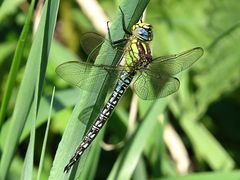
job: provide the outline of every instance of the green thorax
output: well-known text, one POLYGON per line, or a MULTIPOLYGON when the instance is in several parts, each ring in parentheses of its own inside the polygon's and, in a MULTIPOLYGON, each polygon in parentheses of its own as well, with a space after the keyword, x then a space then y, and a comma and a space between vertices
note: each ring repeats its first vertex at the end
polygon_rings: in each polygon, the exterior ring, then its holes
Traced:
POLYGON ((148 41, 143 41, 137 38, 133 35, 129 37, 129 40, 124 49, 124 54, 120 64, 124 66, 127 66, 127 71, 134 71, 138 70, 145 69, 152 60, 151 52, 150 48, 149 43, 148 41))

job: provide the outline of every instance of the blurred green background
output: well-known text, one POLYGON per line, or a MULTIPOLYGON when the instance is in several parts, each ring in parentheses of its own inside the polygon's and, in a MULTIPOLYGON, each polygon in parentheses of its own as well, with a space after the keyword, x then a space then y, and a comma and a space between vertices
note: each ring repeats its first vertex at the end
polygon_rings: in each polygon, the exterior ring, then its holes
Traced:
MULTIPOLYGON (((182 73, 178 76, 181 82, 181 86, 178 92, 166 98, 155 101, 144 101, 137 98, 130 89, 125 94, 106 126, 105 131, 96 142, 80 164, 76 174, 64 175, 64 178, 95 179, 174 179, 240 179, 240 152, 240 42, 240 3, 236 0, 204 0, 200 1, 188 0, 150 0, 144 14, 144 21, 153 25, 154 37, 152 44, 154 58, 163 55, 173 54, 199 46, 205 50, 204 54, 189 70, 182 73)), ((80 116, 85 116, 84 112, 77 112, 82 104, 77 105, 73 111, 74 106, 81 101, 83 92, 63 81, 55 72, 56 66, 67 61, 80 59, 83 55, 80 46, 80 40, 82 35, 87 32, 96 32, 103 35, 107 32, 106 21, 113 22, 118 11, 118 6, 122 3, 127 7, 126 2, 108 0, 74 1, 62 0, 59 5, 59 12, 56 7, 54 12, 58 14, 53 39, 48 41, 51 45, 46 73, 42 84, 39 89, 43 88, 36 106, 38 113, 36 120, 36 129, 33 168, 33 179, 37 178, 42 147, 48 118, 53 87, 57 87, 51 115, 51 120, 42 170, 40 179, 52 179, 63 178, 63 174, 55 173, 61 171, 64 167, 56 165, 60 160, 63 165, 68 163, 70 157, 80 141, 86 127, 86 121, 84 129, 80 129, 76 126, 71 128, 77 132, 72 132, 71 137, 74 141, 69 140, 68 145, 63 146, 67 139, 66 137, 59 146, 64 130, 67 138, 72 124, 68 123, 69 119, 76 121, 74 113, 80 116), (72 146, 68 153, 68 149, 72 142, 72 146), (73 135, 78 132, 82 134, 73 135), (62 152, 61 148, 66 148, 62 152)), ((16 47, 29 9, 30 1, 19 0, 15 1, 6 0, 1 2, 0 17, 0 104, 2 104, 16 47)), ((30 28, 25 47, 21 50, 22 56, 19 68, 16 72, 16 81, 11 90, 9 103, 3 119, 1 119, 0 150, 2 167, 6 167, 2 158, 6 141, 11 144, 7 139, 8 134, 15 134, 9 128, 13 113, 16 109, 16 100, 24 74, 32 45, 38 34, 36 30, 43 11, 43 1, 37 1, 35 6, 30 28)), ((32 124, 30 117, 20 134, 20 140, 15 143, 14 158, 9 161, 11 166, 6 179, 19 179, 27 172, 24 163, 30 139, 30 133, 32 124)), ((137 1, 130 1, 129 6, 137 5, 137 1)), ((101 106, 105 96, 95 106, 101 106)), ((23 100, 20 110, 26 108, 23 100)), ((100 111, 95 109, 93 115, 100 111)), ((132 19, 128 16, 128 22, 132 19)), ((26 90, 30 88, 25 85, 26 90)), ((50 27, 52 22, 49 20, 50 27)), ((95 119, 91 116, 91 120, 95 119)))

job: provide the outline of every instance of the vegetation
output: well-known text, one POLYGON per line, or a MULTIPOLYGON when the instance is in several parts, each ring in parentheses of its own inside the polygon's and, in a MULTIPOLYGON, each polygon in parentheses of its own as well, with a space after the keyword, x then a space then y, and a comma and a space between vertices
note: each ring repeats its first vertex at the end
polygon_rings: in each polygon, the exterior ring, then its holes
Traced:
MULTIPOLYGON (((0 43, 0 135, 0 179, 139 179, 189 180, 196 179, 240 179, 240 162, 239 150, 240 144, 239 128, 240 106, 240 25, 239 16, 240 5, 237 0, 190 1, 186 0, 176 1, 172 0, 166 1, 162 0, 114 1, 107 0, 93 1, 79 1, 73 2, 65 0, 45 1, 31 1, 13 1, 3 0, 0 9, 1 34, 0 43), (86 57, 80 46, 81 36, 86 32, 97 32, 104 35, 107 31, 106 22, 110 20, 112 39, 118 39, 124 36, 119 9, 119 4, 124 11, 128 28, 137 22, 144 12, 144 21, 153 25, 154 35, 152 44, 154 57, 176 53, 199 46, 203 48, 206 53, 189 70, 182 73, 178 77, 181 82, 180 90, 171 96, 153 101, 145 101, 137 98, 130 89, 125 94, 106 126, 91 147, 74 167, 70 173, 64 174, 63 169, 71 157, 86 131, 99 112, 111 87, 106 78, 99 82, 99 88, 96 93, 84 91, 71 86, 56 75, 55 68, 61 63, 86 57)), ((97 64, 116 64, 115 54, 111 54, 104 44, 96 60, 97 64)))

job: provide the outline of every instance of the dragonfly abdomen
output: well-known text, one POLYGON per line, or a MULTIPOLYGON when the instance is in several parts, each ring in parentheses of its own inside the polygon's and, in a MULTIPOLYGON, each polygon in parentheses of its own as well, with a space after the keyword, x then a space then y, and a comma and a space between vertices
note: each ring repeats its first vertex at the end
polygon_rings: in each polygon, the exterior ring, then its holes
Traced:
POLYGON ((130 84, 133 78, 134 74, 132 73, 123 72, 120 76, 119 80, 118 80, 116 85, 112 94, 107 102, 99 115, 87 133, 84 137, 81 143, 77 149, 74 155, 70 160, 68 164, 65 166, 64 171, 68 172, 71 167, 81 156, 84 152, 89 146, 95 138, 105 123, 109 118, 117 104, 127 88, 130 84))

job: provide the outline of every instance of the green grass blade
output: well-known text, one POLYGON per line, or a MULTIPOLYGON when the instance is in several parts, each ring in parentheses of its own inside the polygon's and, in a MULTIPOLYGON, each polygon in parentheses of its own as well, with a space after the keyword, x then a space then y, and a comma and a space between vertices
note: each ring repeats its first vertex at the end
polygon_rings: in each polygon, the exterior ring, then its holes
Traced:
POLYGON ((238 180, 240 176, 240 172, 239 170, 235 170, 235 171, 216 172, 208 172, 200 173, 196 173, 192 175, 183 176, 179 177, 165 178, 161 178, 161 180, 204 180, 211 180, 215 179, 220 180, 238 180))
POLYGON ((20 86, 19 92, 17 98, 14 110, 12 120, 8 134, 6 136, 7 141, 5 143, 1 161, 0 164, 0 175, 2 179, 5 179, 12 160, 21 134, 27 118, 29 114, 35 89, 35 85, 38 77, 37 71, 39 67, 41 67, 40 71, 39 88, 39 92, 38 96, 40 96, 42 89, 45 74, 49 51, 55 25, 56 20, 59 1, 46 1, 43 12, 40 22, 29 56, 25 71, 22 82, 20 86))
MULTIPOLYGON (((200 155, 200 158, 207 162, 212 169, 217 170, 230 170, 234 168, 235 164, 232 158, 224 148, 211 133, 205 126, 197 121, 199 114, 193 106, 194 102, 188 89, 188 83, 186 80, 189 78, 184 78, 181 82, 182 87, 179 92, 181 103, 177 104, 185 108, 185 110, 180 110, 178 113, 174 108, 174 100, 171 102, 170 107, 175 114, 180 120, 180 124, 192 143, 194 148, 196 152, 195 153, 200 155), (208 150, 211 149, 211 151, 208 150)), ((205 119, 204 117, 200 120, 205 119)))
POLYGON ((44 138, 43 145, 41 153, 39 167, 38 171, 37 180, 40 180, 41 179, 41 175, 43 166, 44 159, 46 147, 48 135, 50 124, 51 117, 53 104, 53 100, 55 95, 55 86, 53 89, 51 101, 49 113, 47 124, 47 125, 44 138))
POLYGON ((35 136, 35 125, 36 115, 34 119, 33 117, 32 124, 32 128, 30 137, 30 141, 29 142, 27 151, 24 162, 22 175, 21 180, 31 180, 33 177, 33 169, 34 153, 35 136))
MULTIPOLYGON (((166 97, 165 99, 161 99, 149 106, 149 110, 151 110, 146 115, 146 116, 142 122, 125 146, 114 165, 112 169, 108 178, 109 180, 118 179, 129 179, 131 178, 139 160, 142 153, 147 142, 150 137, 151 133, 156 126, 157 122, 158 124, 157 117, 161 114, 159 113, 163 112, 167 104, 167 102, 166 97)), ((143 102, 143 104, 148 104, 145 102, 143 102)))
MULTIPOLYGON (((51 171, 50 175, 50 179, 64 179, 71 174, 63 175, 63 170, 66 164, 76 149, 82 138, 87 127, 94 119, 99 112, 102 105, 106 96, 108 86, 108 79, 107 77, 96 83, 99 83, 99 91, 95 94, 91 94, 87 92, 82 92, 81 97, 80 96, 81 101, 76 105, 74 109, 71 117, 69 121, 58 148, 51 171)), ((125 17, 127 26, 130 27, 137 22, 146 6, 149 1, 144 0, 136 1, 122 1, 121 7, 125 13, 125 17)), ((104 44, 100 51, 98 58, 96 59, 96 63, 104 64, 116 64, 118 59, 114 59, 116 55, 112 55, 106 54, 111 49, 104 44)), ((117 16, 113 22, 111 26, 111 34, 113 39, 119 39, 123 37, 124 33, 122 29, 121 18, 120 12, 118 10, 117 16)), ((80 168, 84 167, 84 164, 82 164, 80 168)))
MULTIPOLYGON (((38 105, 39 99, 39 76, 40 70, 37 70, 38 75, 36 83, 36 89, 34 93, 34 98, 32 108, 34 110, 30 112, 34 112, 29 114, 30 118, 31 116, 32 122, 30 140, 25 158, 24 163, 23 171, 21 179, 24 180, 29 180, 33 179, 33 168, 34 154, 35 136, 35 124, 37 117, 38 105)), ((37 69, 40 69, 40 64, 39 62, 39 68, 37 69)))
POLYGON ((140 158, 135 170, 135 171, 132 178, 134 180, 145 180, 149 179, 147 177, 147 171, 145 163, 143 158, 140 158))
MULTIPOLYGON (((62 90, 55 93, 55 98, 58 103, 54 104, 52 112, 52 116, 56 115, 59 112, 65 108, 67 108, 73 106, 78 102, 79 96, 79 90, 75 89, 69 89, 67 90, 62 90)), ((39 107, 39 111, 36 124, 36 128, 40 126, 47 121, 48 117, 48 110, 50 109, 50 105, 49 100, 51 97, 47 97, 49 96, 45 97, 42 97, 39 107)), ((6 140, 5 137, 7 133, 9 130, 11 121, 7 121, 6 124, 5 122, 0 133, 0 137, 1 149, 3 149, 3 145, 4 145, 6 140)), ((20 138, 20 142, 21 142, 28 137, 31 131, 31 121, 30 117, 28 118, 20 138)))
POLYGON ((24 26, 19 39, 18 42, 11 67, 7 82, 7 83, 3 96, 3 100, 1 105, 0 116, 0 128, 1 130, 2 123, 5 116, 6 111, 12 92, 15 82, 17 74, 24 50, 24 49, 28 35, 29 30, 31 27, 31 21, 34 9, 35 0, 32 0, 27 16, 24 26))
POLYGON ((201 156, 209 165, 212 169, 217 170, 230 170, 234 168, 235 164, 234 160, 232 158, 220 143, 215 138, 204 126, 193 121, 190 119, 194 119, 193 117, 189 116, 183 116, 181 122, 181 124, 187 134, 194 145, 195 149, 201 156), (211 151, 208 150, 211 149, 211 151))

